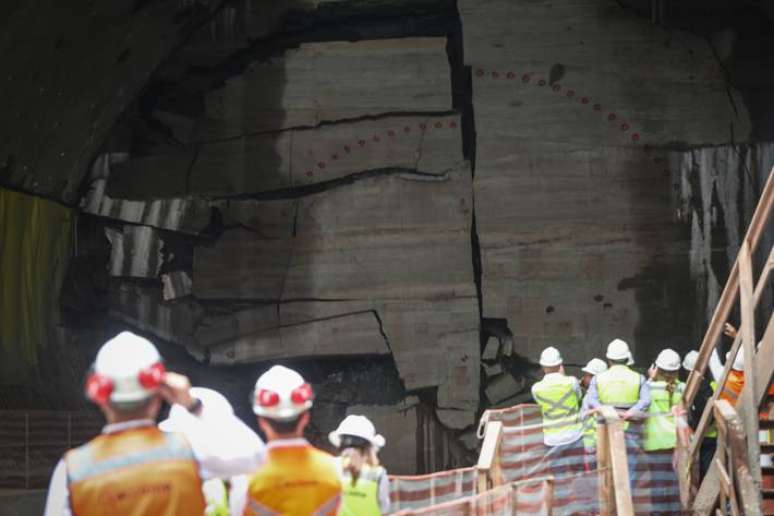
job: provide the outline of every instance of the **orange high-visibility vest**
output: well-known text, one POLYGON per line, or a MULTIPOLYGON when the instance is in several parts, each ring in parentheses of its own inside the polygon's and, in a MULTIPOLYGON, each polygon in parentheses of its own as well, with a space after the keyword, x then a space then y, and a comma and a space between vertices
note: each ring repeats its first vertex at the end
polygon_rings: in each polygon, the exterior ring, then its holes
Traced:
POLYGON ((744 374, 742 371, 730 370, 728 375, 719 395, 719 399, 727 400, 732 406, 736 404, 744 385, 744 374))
POLYGON ((267 461, 250 480, 248 491, 248 499, 243 515, 256 516, 283 515, 305 516, 309 515, 332 516, 337 514, 341 499, 342 486, 334 457, 307 444, 294 443, 286 446, 268 447, 267 461))
POLYGON ((65 456, 68 477, 69 499, 74 516, 145 516, 202 515, 205 507, 197 464, 191 447, 182 435, 163 432, 152 426, 101 435, 84 445, 68 452, 65 456))

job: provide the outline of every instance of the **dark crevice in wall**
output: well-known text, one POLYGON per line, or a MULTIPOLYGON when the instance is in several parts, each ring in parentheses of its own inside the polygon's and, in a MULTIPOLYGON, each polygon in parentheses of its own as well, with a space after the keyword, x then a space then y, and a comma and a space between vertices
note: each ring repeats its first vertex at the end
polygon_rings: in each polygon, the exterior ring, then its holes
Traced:
POLYGON ((446 180, 448 173, 434 174, 419 171, 415 169, 390 167, 363 171, 340 178, 313 184, 277 190, 261 192, 236 194, 210 198, 214 200, 272 200, 295 199, 319 193, 353 183, 360 180, 371 178, 398 175, 417 180, 442 181, 446 180))

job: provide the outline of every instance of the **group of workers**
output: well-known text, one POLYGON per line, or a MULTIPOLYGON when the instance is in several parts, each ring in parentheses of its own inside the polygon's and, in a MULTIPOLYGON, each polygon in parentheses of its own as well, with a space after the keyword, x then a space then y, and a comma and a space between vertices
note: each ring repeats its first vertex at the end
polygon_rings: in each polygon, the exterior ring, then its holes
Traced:
POLYGON ((378 515, 389 511, 388 477, 376 454, 386 443, 364 415, 348 415, 328 437, 338 453, 337 457, 316 448, 303 438, 315 396, 311 387, 298 372, 282 366, 274 366, 257 379, 251 404, 266 443, 236 416, 227 400, 215 391, 191 386, 186 376, 166 371, 160 354, 151 342, 130 332, 122 332, 101 347, 86 382, 86 396, 99 406, 107 421, 102 433, 91 441, 66 453, 57 465, 51 479, 45 508, 45 516, 203 515, 378 515), (164 401, 171 405, 169 418, 157 425, 156 421, 164 401))
MULTIPOLYGON (((609 343, 604 360, 595 357, 583 367, 581 381, 565 373, 561 352, 553 347, 546 348, 541 354, 539 363, 543 370, 544 377, 532 386, 532 396, 541 409, 544 444, 552 448, 582 448, 587 456, 586 466, 594 463, 597 431, 597 416, 602 406, 614 407, 624 423, 626 445, 649 452, 674 449, 681 430, 686 432, 696 427, 706 404, 716 389, 724 367, 714 350, 709 365, 713 380, 702 380, 696 398, 685 414, 679 412, 685 384, 680 378, 681 367, 685 378, 693 369, 698 356, 698 351, 689 351, 682 361, 677 352, 668 348, 661 351, 647 372, 647 377, 633 369, 634 359, 627 343, 619 338, 609 343)), ((718 397, 735 405, 744 385, 744 353, 740 350, 718 397)), ((711 427, 702 443, 699 460, 701 476, 707 471, 715 452, 717 431, 711 427)), ((725 335, 736 338, 736 328, 726 323, 725 335)))
MULTIPOLYGON (((187 377, 166 370, 157 348, 147 339, 124 331, 102 346, 85 383, 86 396, 98 406, 108 421, 101 434, 89 442, 66 453, 53 471, 44 515, 217 515, 380 515, 390 510, 388 477, 377 456, 386 441, 364 415, 348 415, 328 437, 339 456, 334 456, 312 446, 304 437, 314 399, 312 388, 297 371, 276 365, 259 377, 252 394, 252 408, 267 443, 237 417, 227 399, 211 389, 192 387, 187 377), (165 400, 171 405, 168 418, 157 425, 156 421, 165 400)), ((685 385, 679 378, 681 366, 688 373, 693 369, 698 353, 692 350, 682 361, 673 349, 662 350, 646 376, 632 369, 634 359, 627 343, 617 338, 608 345, 604 361, 595 357, 583 368, 581 381, 565 373, 562 355, 554 346, 543 350, 539 360, 545 376, 532 386, 532 396, 541 409, 544 444, 552 448, 576 448, 593 462, 596 439, 596 414, 604 406, 614 407, 625 422, 625 439, 648 452, 675 448, 683 414, 678 413, 685 385)), ((739 352, 719 396, 734 403, 743 388, 744 356, 739 352)), ((707 400, 717 387, 716 382, 703 382, 688 416, 694 426, 707 400)), ((714 452, 714 431, 707 433, 700 455, 701 470, 705 472, 714 452)), ((723 367, 714 351, 709 367, 716 381, 721 376, 723 367)), ((735 336, 735 329, 727 324, 726 335, 735 336)))

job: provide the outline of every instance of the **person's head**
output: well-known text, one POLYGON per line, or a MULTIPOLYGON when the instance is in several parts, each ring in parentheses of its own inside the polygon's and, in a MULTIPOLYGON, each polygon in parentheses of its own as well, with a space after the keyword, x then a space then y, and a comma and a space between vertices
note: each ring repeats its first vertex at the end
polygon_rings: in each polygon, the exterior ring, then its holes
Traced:
POLYGON ((314 396, 311 387, 299 373, 283 366, 274 366, 257 380, 253 395, 253 410, 257 417, 259 426, 269 440, 292 438, 302 437, 305 429, 309 422, 309 410, 312 406, 314 396))
POLYGON ((666 381, 668 391, 670 395, 670 405, 681 366, 681 361, 678 353, 668 348, 661 351, 658 356, 655 363, 656 368, 655 381, 666 381))
POLYGON ((123 332, 104 344, 99 351, 91 371, 87 378, 85 388, 87 397, 99 406, 109 423, 113 423, 141 419, 155 419, 161 407, 161 400, 159 389, 166 373, 161 357, 153 344, 147 340, 130 332, 123 332))
POLYGON ((539 363, 545 374, 560 372, 563 364, 563 359, 560 352, 554 347, 548 347, 542 351, 539 361, 539 363))
POLYGON ((586 390, 589 386, 592 378, 598 374, 607 370, 607 364, 603 360, 596 358, 592 358, 582 369, 583 375, 581 379, 581 384, 586 390))
POLYGON ((606 354, 606 358, 611 367, 617 365, 632 365, 634 362, 630 349, 627 343, 620 339, 615 339, 609 343, 606 354))
POLYGON ((353 485, 356 483, 364 464, 375 466, 379 465, 377 453, 386 443, 384 437, 376 433, 374 425, 367 417, 360 415, 348 415, 339 425, 337 429, 329 434, 329 440, 338 450, 344 461, 344 467, 350 474, 353 485))

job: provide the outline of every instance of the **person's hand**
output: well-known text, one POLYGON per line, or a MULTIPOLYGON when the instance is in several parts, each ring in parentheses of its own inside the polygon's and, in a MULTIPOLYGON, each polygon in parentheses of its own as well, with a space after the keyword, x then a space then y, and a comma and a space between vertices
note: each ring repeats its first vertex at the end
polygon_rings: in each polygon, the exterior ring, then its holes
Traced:
POLYGON ((165 400, 171 404, 175 403, 181 405, 187 409, 193 406, 194 400, 190 393, 191 384, 189 380, 186 376, 177 373, 167 372, 160 387, 160 393, 165 400))
POLYGON ((650 380, 654 380, 656 376, 657 372, 657 368, 655 364, 651 365, 647 372, 648 377, 650 380))
POLYGON ((736 338, 738 333, 736 328, 731 324, 729 323, 725 323, 724 328, 724 334, 729 337, 734 339, 736 338))

